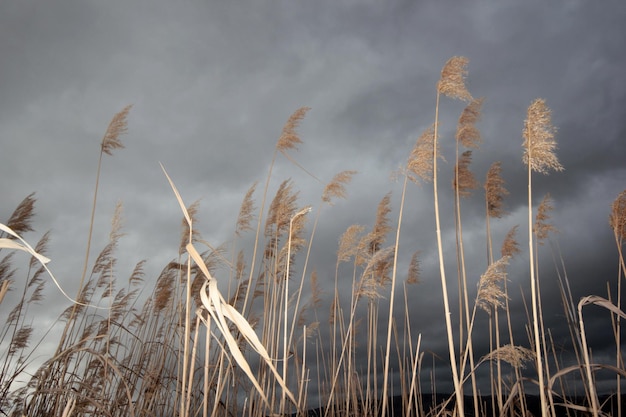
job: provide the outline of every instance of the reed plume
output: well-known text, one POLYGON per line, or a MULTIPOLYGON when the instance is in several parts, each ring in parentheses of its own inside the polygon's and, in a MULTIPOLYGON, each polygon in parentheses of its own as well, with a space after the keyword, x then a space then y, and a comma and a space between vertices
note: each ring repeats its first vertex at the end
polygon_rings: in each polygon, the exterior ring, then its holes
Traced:
POLYGON ((472 97, 465 85, 465 80, 468 74, 467 67, 469 61, 466 57, 456 56, 448 60, 442 69, 440 79, 437 85, 437 92, 453 99, 459 99, 465 101, 471 101, 472 97))
POLYGON ((485 191, 487 208, 487 213, 489 217, 497 218, 501 218, 505 213, 503 206, 504 197, 509 194, 508 190, 504 187, 505 182, 501 175, 502 169, 502 165, 499 160, 491 165, 488 171, 484 187, 485 191))
MULTIPOLYGON (((33 192, 23 199, 16 208, 10 217, 6 224, 11 229, 16 233, 20 235, 33 230, 32 225, 32 221, 35 214, 34 207, 36 200, 34 197, 35 193, 33 192)), ((10 240, 11 239, 15 238, 9 235, 10 240)), ((0 236, 5 233, 0 232, 0 236)))
POLYGON ((479 184, 474 175, 469 169, 469 166, 472 160, 472 151, 467 149, 459 158, 454 171, 454 177, 452 181, 452 185, 453 189, 457 190, 460 197, 469 197, 471 194, 471 190, 478 188, 479 184))
POLYGON ((551 121, 551 112, 543 99, 535 99, 527 109, 527 115, 522 133, 524 140, 523 145, 524 150, 522 160, 528 167, 528 229, 529 263, 531 287, 531 298, 533 325, 534 346, 535 350, 542 414, 546 415, 549 413, 547 400, 544 369, 548 369, 543 359, 540 335, 540 321, 538 280, 536 276, 535 253, 533 234, 532 197, 532 171, 546 174, 551 170, 561 171, 563 168, 555 154, 556 144, 554 137, 556 130, 551 121))
POLYGON ((116 114, 111 120, 101 143, 101 151, 111 156, 114 149, 120 149, 125 147, 120 140, 120 136, 128 132, 128 123, 127 118, 132 105, 127 105, 124 109, 116 114))
POLYGON ((548 222, 551 218, 550 212, 554 209, 551 196, 548 192, 544 197, 538 207, 533 230, 536 236, 538 245, 543 245, 544 241, 548 236, 550 232, 557 232, 558 230, 552 224, 548 222))
POLYGON ((480 278, 478 287, 477 304, 478 306, 490 314, 492 310, 503 307, 503 301, 506 297, 506 295, 501 286, 501 285, 507 278, 506 266, 508 265, 509 257, 505 256, 489 265, 485 273, 480 278))
POLYGON ((332 204, 332 198, 345 198, 347 194, 345 187, 346 184, 350 182, 352 178, 357 172, 352 170, 347 170, 339 173, 334 176, 331 182, 327 184, 323 191, 322 197, 322 201, 329 204, 332 204))
MULTIPOLYGON (((418 178, 425 182, 432 182, 433 176, 433 157, 435 142, 435 138, 434 134, 435 130, 433 125, 426 129, 417 140, 415 145, 408 159, 407 166, 409 177, 413 182, 418 183, 418 178)), ((440 155, 439 149, 437 149, 437 155, 440 155)))
POLYGON ((462 144, 465 148, 478 148, 482 140, 480 130, 476 127, 476 123, 480 120, 481 114, 481 110, 484 100, 482 97, 477 99, 473 99, 463 110, 457 124, 457 128, 455 136, 456 140, 462 144))
POLYGON ((612 204, 611 209, 611 213, 609 216, 609 224, 611 228, 614 232, 618 240, 622 240, 626 239, 626 189, 618 195, 612 204))
POLYGON ((532 102, 528 109, 523 131, 524 140, 523 145, 524 150, 523 157, 524 164, 528 165, 532 171, 544 174, 546 174, 551 170, 562 171, 563 167, 560 163, 555 153, 556 147, 556 142, 554 138, 556 130, 551 121, 551 111, 547 106, 544 99, 537 99, 532 102))

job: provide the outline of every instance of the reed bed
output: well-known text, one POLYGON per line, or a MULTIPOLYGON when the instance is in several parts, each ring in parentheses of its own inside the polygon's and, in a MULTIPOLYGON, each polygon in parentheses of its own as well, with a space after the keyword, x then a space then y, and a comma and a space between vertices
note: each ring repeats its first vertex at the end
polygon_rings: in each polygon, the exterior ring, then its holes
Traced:
POLYGON ((564 314, 577 364, 564 363, 543 321, 538 254, 555 227, 549 222, 553 205, 550 195, 539 201, 533 194, 534 175, 563 170, 558 159, 550 109, 542 98, 530 103, 520 136, 520 157, 527 167, 528 195, 527 251, 517 240, 522 228, 514 224, 505 236, 493 236, 491 221, 506 217, 504 206, 507 195, 500 161, 492 164, 482 186, 471 172, 472 153, 482 141, 477 125, 484 99, 472 97, 466 86, 468 59, 454 56, 445 64, 434 90, 434 121, 419 137, 397 176, 403 186, 399 198, 387 193, 372 211, 373 225, 350 225, 339 238, 334 276, 320 276, 308 260, 318 244, 314 234, 326 208, 346 196, 355 171, 340 171, 325 187, 316 208, 299 204, 299 193, 293 181, 283 180, 272 197, 269 192, 275 160, 285 158, 302 170, 295 153, 302 140, 297 131, 309 108, 299 108, 288 119, 274 149, 273 158, 261 188, 257 182, 245 194, 230 244, 217 247, 203 240, 196 226, 198 204, 188 204, 163 166, 164 181, 168 181, 183 217, 179 247, 157 277, 145 277, 143 259, 127 279, 116 277, 117 247, 121 237, 121 205, 115 209, 109 239, 92 260, 92 236, 102 163, 124 146, 121 138, 127 129, 130 105, 114 116, 102 139, 81 277, 75 297, 67 294, 47 266, 48 232, 32 247, 23 237, 33 234, 35 194, 28 195, 0 227, 0 301, 4 318, 0 330, 0 414, 8 416, 262 416, 285 415, 362 416, 508 416, 621 415, 624 366, 621 351, 621 284, 625 267, 622 250, 626 232, 626 190, 619 193, 611 209, 609 224, 615 239, 619 272, 615 280, 617 299, 591 294, 575 302, 564 268, 558 271, 564 314), (405 196, 413 192, 431 195, 435 215, 434 234, 423 243, 437 248, 447 350, 453 393, 439 393, 409 309, 421 279, 420 248, 400 248, 403 218, 411 215, 405 196), (475 291, 468 286, 462 218, 463 199, 482 189, 485 203, 485 270, 475 291), (63 332, 43 336, 56 342, 55 352, 41 352, 42 340, 32 340, 36 320, 30 306, 45 303, 43 292, 52 281, 66 297, 68 305, 59 318, 63 332), (590 303, 606 309, 615 341, 615 362, 595 363, 587 343, 584 310, 590 303), (528 260, 530 300, 526 300, 527 338, 514 337, 510 299, 523 297, 507 286, 509 262, 518 256, 528 260), (438 198, 445 191, 453 195, 456 254, 445 253, 438 198), (452 188, 440 187, 441 141, 455 140, 455 165, 452 188), (442 100, 459 100, 467 104, 458 118, 455 138, 439 137, 448 116, 440 113, 442 100), (595 381, 598 371, 614 375, 615 389, 608 398, 599 396, 595 381), (492 350, 484 356, 475 356, 473 340, 487 337, 492 350), (15 251, 26 251, 31 258, 25 269, 15 265, 15 251), (50 355, 32 375, 27 372, 38 355, 50 355), (490 385, 479 387, 477 373, 488 368, 490 385), (584 394, 571 397, 572 380, 583 384, 584 394), (451 288, 457 288, 458 316, 452 314, 451 288), (456 275, 445 269, 448 256, 456 256, 456 275), (351 294, 340 294, 339 281, 351 280, 351 294), (475 328, 478 314, 488 318, 488 330, 475 328), (410 260, 399 259, 406 251, 414 253, 410 260), (140 292, 153 284, 149 297, 140 292), (398 270, 401 264, 410 264, 409 271, 398 270), (385 329, 382 341, 378 329, 385 329))

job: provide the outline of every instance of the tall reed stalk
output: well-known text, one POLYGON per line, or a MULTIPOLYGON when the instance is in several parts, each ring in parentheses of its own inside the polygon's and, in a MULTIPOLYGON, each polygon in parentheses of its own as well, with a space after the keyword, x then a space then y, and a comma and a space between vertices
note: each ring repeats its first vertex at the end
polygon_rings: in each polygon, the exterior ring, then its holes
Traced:
POLYGON ((538 296, 534 243, 533 226, 532 172, 547 174, 550 170, 561 171, 563 169, 554 152, 556 145, 554 137, 556 131, 551 122, 551 112, 543 99, 535 99, 528 108, 523 131, 524 143, 523 162, 527 165, 528 183, 528 238, 531 293, 532 317, 533 332, 542 414, 546 416, 549 415, 548 404, 546 396, 546 386, 544 370, 544 363, 542 350, 538 307, 539 303, 538 296))

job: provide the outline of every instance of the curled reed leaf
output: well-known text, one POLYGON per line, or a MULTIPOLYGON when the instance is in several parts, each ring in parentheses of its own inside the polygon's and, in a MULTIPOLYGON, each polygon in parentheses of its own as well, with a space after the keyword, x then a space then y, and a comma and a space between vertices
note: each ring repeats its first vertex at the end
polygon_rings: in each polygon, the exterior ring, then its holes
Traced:
POLYGON ((523 162, 530 167, 532 171, 547 174, 549 170, 562 171, 563 169, 555 153, 556 143, 554 137, 556 130, 551 121, 551 111, 547 106, 544 99, 536 99, 529 107, 527 111, 527 118, 524 125, 523 134, 524 140, 523 145, 524 149, 523 162))
POLYGON ((127 117, 132 105, 128 105, 121 111, 116 114, 112 119, 102 140, 101 147, 102 152, 112 156, 112 150, 117 149, 124 148, 124 146, 119 139, 119 137, 127 132, 127 117))
POLYGON ((441 76, 439 81, 437 87, 439 93, 454 99, 459 99, 464 101, 468 101, 472 100, 472 97, 465 85, 465 79, 468 73, 467 68, 469 60, 464 57, 456 56, 449 59, 444 66, 441 72, 441 76))

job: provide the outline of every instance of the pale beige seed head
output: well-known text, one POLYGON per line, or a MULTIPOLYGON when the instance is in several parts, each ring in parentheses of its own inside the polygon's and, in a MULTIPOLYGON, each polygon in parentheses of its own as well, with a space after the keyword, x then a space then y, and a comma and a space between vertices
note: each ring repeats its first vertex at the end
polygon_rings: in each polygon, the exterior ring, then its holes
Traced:
POLYGON ((119 138, 121 135, 126 133, 128 124, 127 117, 132 105, 128 105, 121 111, 116 114, 112 119, 102 140, 101 147, 101 151, 111 156, 114 149, 119 149, 124 147, 119 138))
POLYGON ((256 181, 248 190, 244 197, 242 202, 237 220, 235 233, 238 237, 244 232, 252 229, 251 223, 254 218, 254 213, 255 209, 254 205, 254 201, 252 197, 257 185, 256 181))
MULTIPOLYGON (((417 140, 415 145, 409 157, 407 164, 407 168, 409 179, 416 183, 420 179, 425 182, 431 182, 433 178, 433 163, 435 139, 434 132, 434 125, 426 129, 417 140)), ((437 150, 437 156, 440 156, 439 148, 437 150)), ((439 147, 438 140, 437 142, 437 149, 439 147)))
POLYGON ((484 357, 483 360, 500 360, 508 363, 515 368, 524 368, 526 362, 533 360, 535 356, 533 351, 524 347, 508 344, 495 349, 484 357))
POLYGON ((478 188, 478 182, 473 174, 469 169, 469 165, 472 159, 472 150, 467 150, 461 155, 455 167, 454 173, 454 177, 452 181, 452 186, 454 190, 458 187, 459 196, 464 197, 469 197, 471 194, 471 190, 478 188))
POLYGON ((506 266, 508 265, 509 257, 505 256, 488 266, 486 271, 481 277, 478 284, 477 305, 488 313, 493 309, 501 308, 503 305, 503 300, 506 299, 506 295, 503 290, 500 284, 504 282, 507 278, 506 266))
POLYGON ((549 193, 544 196, 538 208, 533 229, 536 236, 539 245, 543 245, 544 241, 548 236, 550 232, 559 232, 552 224, 548 222, 551 218, 550 213, 554 208, 550 194, 549 193))
POLYGON ((347 184, 351 181, 352 177, 358 172, 350 170, 346 170, 339 173, 334 176, 331 182, 326 185, 322 194, 322 201, 332 205, 332 198, 345 198, 347 194, 345 186, 347 184))
POLYGON ((611 213, 609 217, 609 223, 615 234, 616 238, 622 240, 626 239, 626 190, 623 190, 617 197, 612 204, 612 209, 611 213))
POLYGON ((340 238, 339 243, 339 247, 337 253, 337 262, 347 262, 351 257, 356 256, 359 248, 360 236, 365 230, 365 226, 359 225, 350 225, 340 238))
POLYGON ((416 284, 420 283, 421 269, 421 265, 419 257, 421 251, 415 251, 412 256, 410 261, 408 273, 406 281, 407 284, 416 284))
POLYGON ((466 106, 461 115, 458 122, 455 138, 465 147, 470 148, 478 148, 481 141, 482 141, 480 132, 476 126, 476 124, 480 119, 481 113, 481 109, 484 99, 479 97, 478 99, 474 99, 466 106))
MULTIPOLYGON (((20 235, 33 230, 32 225, 32 220, 35 214, 34 207, 36 200, 34 197, 34 193, 30 193, 27 197, 23 199, 13 212, 10 217, 6 225, 16 233, 20 235)), ((10 235, 6 237, 14 238, 10 235)))
POLYGON ((523 157, 523 162, 530 167, 532 171, 547 174, 550 170, 561 171, 563 168, 558 159, 555 153, 556 147, 556 142, 554 138, 557 129, 552 125, 551 116, 551 111, 547 106, 543 99, 536 99, 528 108, 523 131, 524 142, 523 143, 524 152, 523 157))
POLYGON ((469 60, 464 57, 456 56, 449 59, 444 66, 442 70, 440 79, 437 85, 438 93, 442 94, 451 98, 466 101, 472 100, 472 96, 467 89, 465 84, 465 80, 468 74, 467 67, 469 60))
POLYGON ((516 233, 517 233, 518 225, 516 225, 510 229, 505 238, 502 245, 501 249, 501 253, 502 257, 512 257, 516 254, 521 252, 519 245, 515 237, 516 233))
POLYGON ((504 196, 509 194, 508 190, 504 187, 504 181, 501 175, 502 168, 500 161, 493 163, 488 171, 484 187, 485 188, 487 207, 487 213, 489 217, 497 218, 501 218, 505 213, 502 206, 503 206, 504 196))
POLYGON ((291 149, 297 149, 297 145, 302 142, 296 130, 310 108, 306 107, 301 107, 292 114, 284 126, 276 146, 279 151, 284 152, 291 149))

